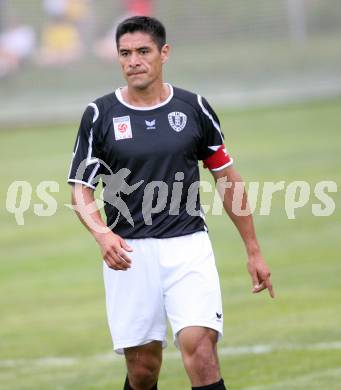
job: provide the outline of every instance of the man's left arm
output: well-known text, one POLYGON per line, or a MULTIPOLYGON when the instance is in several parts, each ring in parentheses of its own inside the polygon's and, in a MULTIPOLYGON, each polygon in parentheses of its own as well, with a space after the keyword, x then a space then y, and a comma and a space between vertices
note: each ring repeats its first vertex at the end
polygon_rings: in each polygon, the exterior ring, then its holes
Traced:
POLYGON ((217 188, 222 198, 224 208, 227 213, 237 228, 244 242, 246 248, 248 259, 247 268, 251 276, 253 285, 252 293, 258 293, 267 288, 270 295, 274 299, 274 291, 270 277, 270 270, 263 257, 256 236, 252 215, 250 212, 240 215, 232 208, 236 199, 241 206, 237 209, 245 210, 249 210, 247 196, 241 176, 231 165, 218 171, 211 171, 217 185, 217 188), (241 199, 237 199, 238 195, 241 199))

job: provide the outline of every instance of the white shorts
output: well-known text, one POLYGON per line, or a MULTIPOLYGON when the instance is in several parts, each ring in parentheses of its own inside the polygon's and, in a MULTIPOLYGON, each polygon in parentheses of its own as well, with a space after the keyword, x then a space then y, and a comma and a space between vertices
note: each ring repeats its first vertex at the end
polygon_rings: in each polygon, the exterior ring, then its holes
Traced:
POLYGON ((220 285, 211 244, 207 232, 198 232, 184 236, 162 239, 149 238, 143 239, 127 239, 126 242, 133 248, 133 252, 129 254, 132 259, 131 268, 127 271, 117 271, 110 269, 104 262, 104 280, 106 295, 106 305, 109 326, 113 341, 114 349, 117 353, 123 353, 123 349, 129 347, 143 345, 154 340, 161 341, 166 347, 167 317, 170 322, 174 337, 175 346, 177 343, 177 335, 180 330, 189 326, 199 326, 211 328, 217 331, 220 339, 223 331, 223 320, 220 285))

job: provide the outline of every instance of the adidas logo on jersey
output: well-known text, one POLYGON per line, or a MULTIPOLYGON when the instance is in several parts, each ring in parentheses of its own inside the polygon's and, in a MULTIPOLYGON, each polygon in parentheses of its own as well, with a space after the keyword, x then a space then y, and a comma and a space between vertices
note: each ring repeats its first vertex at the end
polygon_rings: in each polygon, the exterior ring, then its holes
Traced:
POLYGON ((155 119, 151 121, 149 121, 145 120, 146 128, 148 130, 155 130, 156 128, 156 121, 155 119))

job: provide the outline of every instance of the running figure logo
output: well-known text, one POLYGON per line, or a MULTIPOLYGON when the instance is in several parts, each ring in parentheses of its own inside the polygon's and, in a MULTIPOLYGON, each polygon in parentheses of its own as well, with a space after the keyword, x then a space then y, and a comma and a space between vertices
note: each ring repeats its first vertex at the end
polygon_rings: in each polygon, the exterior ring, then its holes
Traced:
POLYGON ((126 168, 122 168, 116 173, 112 173, 109 175, 102 175, 101 179, 105 185, 103 196, 104 201, 114 207, 118 210, 118 214, 112 227, 116 225, 121 215, 129 222, 132 227, 134 227, 134 222, 131 215, 127 205, 121 197, 121 194, 129 195, 135 191, 145 180, 142 180, 130 186, 125 179, 130 175, 131 171, 126 168))

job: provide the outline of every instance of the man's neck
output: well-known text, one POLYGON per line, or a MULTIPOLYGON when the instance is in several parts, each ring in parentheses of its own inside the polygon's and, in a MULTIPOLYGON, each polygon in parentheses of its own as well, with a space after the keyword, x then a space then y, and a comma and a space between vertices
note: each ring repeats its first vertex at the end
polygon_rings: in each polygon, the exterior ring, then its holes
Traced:
POLYGON ((160 104, 165 101, 169 97, 170 93, 170 89, 168 85, 163 83, 159 83, 151 86, 145 89, 140 89, 132 88, 128 86, 124 87, 121 91, 122 97, 125 102, 133 106, 140 107, 151 107, 160 104))

